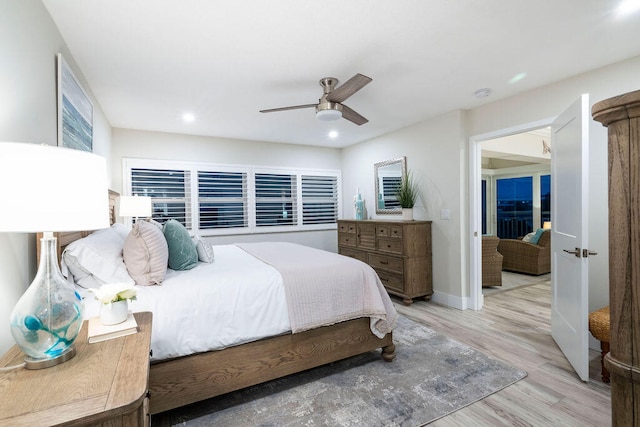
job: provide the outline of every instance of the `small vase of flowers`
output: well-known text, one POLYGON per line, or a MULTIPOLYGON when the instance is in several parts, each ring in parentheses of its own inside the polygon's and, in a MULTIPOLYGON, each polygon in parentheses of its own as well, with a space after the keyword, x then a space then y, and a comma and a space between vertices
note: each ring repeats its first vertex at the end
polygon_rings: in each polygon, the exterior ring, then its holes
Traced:
POLYGON ((128 305, 128 301, 136 299, 137 289, 132 285, 124 283, 103 284, 99 289, 89 289, 102 304, 101 308, 100 317, 101 323, 105 325, 114 325, 125 321, 129 314, 128 305))

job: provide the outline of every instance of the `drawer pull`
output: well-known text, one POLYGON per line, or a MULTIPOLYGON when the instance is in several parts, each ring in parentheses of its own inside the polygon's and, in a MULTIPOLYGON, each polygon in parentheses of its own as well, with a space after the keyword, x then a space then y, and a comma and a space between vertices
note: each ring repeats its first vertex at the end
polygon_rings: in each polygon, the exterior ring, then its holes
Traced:
POLYGON ((390 264, 386 261, 380 261, 380 264, 383 265, 387 265, 390 264))

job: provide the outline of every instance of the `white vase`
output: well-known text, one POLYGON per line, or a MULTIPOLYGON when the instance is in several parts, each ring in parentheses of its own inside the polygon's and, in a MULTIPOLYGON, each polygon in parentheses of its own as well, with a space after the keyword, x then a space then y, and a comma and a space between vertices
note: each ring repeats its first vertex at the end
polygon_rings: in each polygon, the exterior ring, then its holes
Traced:
POLYGON ((128 317, 128 300, 120 300, 122 301, 113 302, 110 304, 102 304, 101 308, 100 317, 101 323, 105 325, 113 325, 124 322, 128 317))
POLYGON ((413 219, 413 208, 402 208, 402 220, 407 220, 412 221, 413 219))

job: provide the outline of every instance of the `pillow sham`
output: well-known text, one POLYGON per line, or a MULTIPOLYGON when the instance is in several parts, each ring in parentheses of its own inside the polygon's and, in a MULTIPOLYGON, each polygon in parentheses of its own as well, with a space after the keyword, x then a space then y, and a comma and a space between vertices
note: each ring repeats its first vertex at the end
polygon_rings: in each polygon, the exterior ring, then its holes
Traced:
POLYGON ((169 257, 168 264, 170 269, 177 270, 186 270, 194 268, 198 262, 198 253, 195 245, 188 231, 181 223, 174 219, 170 219, 164 223, 163 231, 168 247, 169 257))
POLYGON ((114 282, 121 282, 129 284, 135 283, 127 272, 122 253, 124 243, 128 230, 125 225, 117 223, 108 228, 95 231, 88 236, 73 242, 66 247, 61 258, 61 270, 64 276, 72 280, 80 286, 86 288, 96 288, 105 283, 114 282))
POLYGON ((123 251, 124 262, 130 275, 138 285, 146 286, 160 284, 164 281, 168 260, 168 250, 167 243, 162 232, 158 227, 145 220, 141 220, 135 224, 125 240, 123 251))
POLYGON ((531 239, 535 236, 536 232, 532 232, 525 235, 522 240, 524 242, 531 242, 531 239))
POLYGON ((201 236, 197 235, 192 238, 196 245, 196 249, 198 256, 198 260, 202 262, 208 263, 212 263, 214 260, 214 253, 213 246, 202 238, 201 236))

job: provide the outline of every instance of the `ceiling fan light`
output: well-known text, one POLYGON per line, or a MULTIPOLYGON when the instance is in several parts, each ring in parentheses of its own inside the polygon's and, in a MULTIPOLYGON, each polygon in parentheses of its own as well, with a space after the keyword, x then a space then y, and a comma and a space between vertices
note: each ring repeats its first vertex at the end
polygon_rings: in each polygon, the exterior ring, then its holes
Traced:
POLYGON ((340 119, 342 116, 342 112, 338 110, 328 109, 324 110, 320 110, 316 112, 316 117, 318 120, 325 121, 334 121, 340 119))

